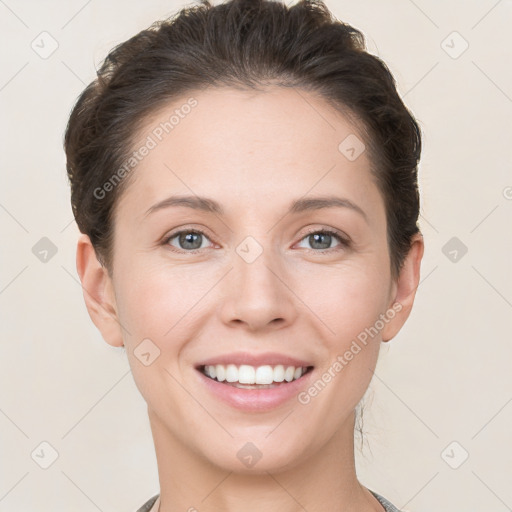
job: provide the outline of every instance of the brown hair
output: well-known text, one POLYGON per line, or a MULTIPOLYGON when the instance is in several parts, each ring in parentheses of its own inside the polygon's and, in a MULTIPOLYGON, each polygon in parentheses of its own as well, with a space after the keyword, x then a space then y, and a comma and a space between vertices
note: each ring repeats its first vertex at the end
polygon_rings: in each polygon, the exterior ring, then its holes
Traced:
POLYGON ((148 117, 169 102, 192 92, 225 85, 250 90, 266 85, 300 88, 315 93, 358 125, 371 156, 372 172, 385 203, 392 277, 397 277, 410 246, 413 235, 418 232, 419 196, 417 181, 417 166, 421 151, 421 135, 419 126, 398 95, 394 78, 383 60, 366 52, 364 36, 360 31, 334 18, 321 0, 301 0, 291 7, 274 0, 232 0, 213 6, 206 0, 202 0, 200 4, 185 8, 170 18, 159 21, 111 50, 103 62, 94 81, 89 84, 79 97, 70 115, 64 138, 73 212, 80 231, 89 235, 101 263, 112 273, 113 212, 116 202, 133 173, 124 178, 107 193, 98 194, 131 153, 137 131, 148 117))

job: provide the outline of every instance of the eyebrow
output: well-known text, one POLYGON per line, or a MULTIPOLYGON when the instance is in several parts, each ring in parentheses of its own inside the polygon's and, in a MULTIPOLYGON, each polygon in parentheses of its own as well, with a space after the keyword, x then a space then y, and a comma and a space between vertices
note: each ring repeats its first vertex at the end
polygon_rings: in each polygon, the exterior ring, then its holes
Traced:
MULTIPOLYGON (((144 215, 147 216, 153 212, 172 207, 185 207, 219 215, 224 215, 224 210, 218 202, 210 198, 190 195, 183 195, 181 196, 171 196, 155 204, 148 209, 144 215)), ((363 209, 348 199, 335 196, 320 196, 316 197, 301 198, 292 202, 287 213, 293 214, 333 207, 344 208, 350 209, 358 213, 368 222, 367 216, 363 209)))

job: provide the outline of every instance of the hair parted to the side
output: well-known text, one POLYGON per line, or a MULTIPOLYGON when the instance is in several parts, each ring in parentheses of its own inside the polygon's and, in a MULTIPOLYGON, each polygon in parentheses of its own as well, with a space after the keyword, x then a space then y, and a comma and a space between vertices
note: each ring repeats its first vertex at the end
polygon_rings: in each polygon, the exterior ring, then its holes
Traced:
POLYGON ((214 6, 207 0, 203 0, 200 4, 185 8, 169 18, 159 21, 113 49, 105 59, 97 73, 97 77, 80 95, 70 115, 64 138, 73 212, 80 231, 89 236, 101 263, 112 273, 113 222, 115 205, 137 168, 100 199, 94 192, 111 178, 133 149, 134 138, 145 120, 169 102, 208 88, 227 86, 259 91, 270 85, 298 88, 316 94, 349 118, 358 126, 371 157, 373 176, 386 205, 387 234, 392 276, 397 277, 410 246, 413 235, 418 232, 419 200, 417 169, 421 151, 421 135, 419 126, 398 95, 394 78, 385 64, 377 57, 366 52, 364 34, 349 25, 335 19, 321 0, 301 0, 289 7, 276 0, 231 0, 214 6))

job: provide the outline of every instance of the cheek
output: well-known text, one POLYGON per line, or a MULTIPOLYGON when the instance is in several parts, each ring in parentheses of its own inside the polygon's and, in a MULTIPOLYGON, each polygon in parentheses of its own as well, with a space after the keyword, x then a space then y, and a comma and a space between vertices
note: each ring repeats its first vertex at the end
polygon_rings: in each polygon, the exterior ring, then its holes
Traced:
POLYGON ((189 340, 196 336, 194 318, 199 310, 197 306, 201 298, 211 286, 204 276, 189 272, 178 266, 155 264, 149 259, 135 257, 118 269, 117 298, 119 320, 129 333, 124 332, 124 339, 128 358, 136 385, 142 395, 149 405, 158 408, 174 405, 166 391, 175 384, 175 379, 182 381, 179 363, 179 356, 189 340))
POLYGON ((319 268, 317 272, 309 273, 307 280, 307 284, 302 287, 300 298, 304 297, 304 302, 320 319, 325 326, 329 338, 340 345, 340 349, 349 341, 355 338, 362 332, 374 325, 379 316, 387 306, 387 296, 389 283, 387 274, 377 267, 353 264, 340 268, 319 268))
POLYGON ((179 331, 186 327, 188 316, 204 295, 206 290, 210 289, 216 281, 211 272, 202 272, 200 268, 195 268, 193 272, 179 265, 170 265, 154 264, 150 261, 144 261, 134 261, 123 269, 124 277, 120 275, 118 288, 119 292, 118 312, 122 320, 131 327, 130 331, 132 335, 148 337, 163 340, 172 335, 172 331, 179 331))
MULTIPOLYGON (((365 393, 372 378, 379 352, 381 339, 380 332, 375 326, 387 305, 388 276, 375 267, 373 272, 369 266, 360 267, 354 266, 332 273, 327 285, 320 289, 316 286, 302 291, 309 299, 310 306, 321 320, 323 334, 324 356, 318 369, 317 380, 301 396, 299 400, 311 414, 314 410, 319 418, 327 418, 324 423, 327 430, 334 429, 346 419, 347 411, 352 411, 365 393), (307 409, 308 404, 315 404, 311 409, 307 409)), ((316 283, 324 282, 318 280, 323 273, 319 272, 316 283)), ((311 282, 315 282, 315 276, 311 275, 311 282)))

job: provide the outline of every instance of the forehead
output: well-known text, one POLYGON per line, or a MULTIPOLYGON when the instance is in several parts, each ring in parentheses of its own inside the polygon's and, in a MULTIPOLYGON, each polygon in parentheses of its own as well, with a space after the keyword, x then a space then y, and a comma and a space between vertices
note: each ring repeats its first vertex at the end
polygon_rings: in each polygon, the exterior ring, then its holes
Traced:
POLYGON ((277 198, 283 194, 301 196, 313 189, 317 192, 331 192, 337 187, 359 201, 376 192, 370 172, 370 159, 359 130, 350 120, 317 95, 307 91, 276 86, 260 91, 249 91, 226 88, 216 88, 189 94, 168 104, 146 119, 137 135, 134 152, 146 145, 150 148, 134 167, 134 179, 120 203, 137 201, 146 204, 158 201, 168 191, 240 199, 248 209, 254 201, 277 198))

